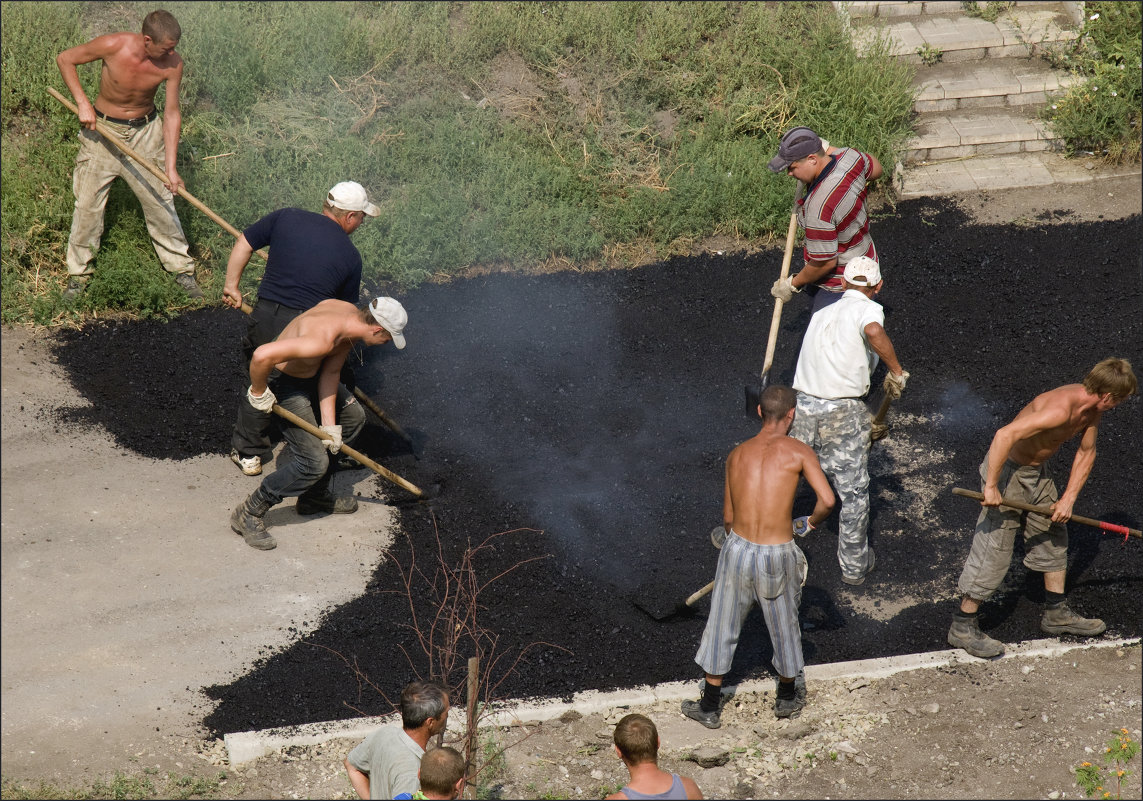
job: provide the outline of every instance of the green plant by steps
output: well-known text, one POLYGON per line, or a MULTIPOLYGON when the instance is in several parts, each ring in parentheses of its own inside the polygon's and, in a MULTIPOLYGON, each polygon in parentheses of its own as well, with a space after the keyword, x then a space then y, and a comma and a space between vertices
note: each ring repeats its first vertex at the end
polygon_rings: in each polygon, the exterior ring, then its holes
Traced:
POLYGON ((994 22, 1004 13, 1014 7, 1015 3, 1010 0, 1006 2, 998 0, 991 0, 982 4, 973 0, 967 0, 961 3, 962 9, 967 16, 983 19, 987 21, 994 22))
POLYGON ((1049 103, 1042 113, 1055 136, 1064 140, 1067 155, 1091 154, 1109 163, 1139 163, 1143 143, 1141 132, 1141 107, 1143 103, 1140 87, 1143 82, 1143 22, 1140 4, 1128 2, 1087 2, 1085 6, 1086 17, 1080 38, 1059 62, 1083 80, 1049 103))
POLYGON ((1131 773, 1124 768, 1139 752, 1139 743, 1131 739, 1128 729, 1120 728, 1108 741, 1101 756, 1102 766, 1086 761, 1074 769, 1077 783, 1085 792, 1088 797, 1097 796, 1104 799, 1111 798, 1120 799, 1124 778, 1131 773), (1114 796, 1109 785, 1114 778, 1114 796))
POLYGON ((916 52, 924 65, 931 66, 941 62, 943 57, 943 50, 932 46, 927 42, 916 48, 916 52))

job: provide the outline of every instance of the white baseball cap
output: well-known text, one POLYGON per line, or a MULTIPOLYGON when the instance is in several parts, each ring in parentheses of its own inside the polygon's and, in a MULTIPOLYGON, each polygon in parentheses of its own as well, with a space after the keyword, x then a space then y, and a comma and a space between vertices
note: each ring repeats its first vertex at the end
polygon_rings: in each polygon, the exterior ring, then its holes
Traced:
POLYGON ((878 262, 866 256, 861 256, 852 260, 845 265, 843 276, 845 281, 856 286, 863 286, 874 287, 882 281, 878 262))
POLYGON ((396 348, 403 349, 407 343, 402 332, 408 321, 408 314, 400 302, 390 297, 377 297, 369 305, 369 309, 377 323, 387 330, 392 335, 392 340, 396 348))
POLYGON ((328 193, 327 201, 330 205, 343 210, 363 212, 372 217, 377 217, 380 213, 379 207, 370 202, 366 191, 363 186, 356 182, 348 181, 336 184, 328 193))

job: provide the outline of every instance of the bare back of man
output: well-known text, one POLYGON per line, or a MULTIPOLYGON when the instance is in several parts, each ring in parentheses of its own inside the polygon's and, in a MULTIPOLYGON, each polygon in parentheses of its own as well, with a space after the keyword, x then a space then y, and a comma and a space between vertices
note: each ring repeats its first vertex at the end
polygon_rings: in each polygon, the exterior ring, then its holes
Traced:
POLYGON ((363 320, 363 312, 351 303, 335 299, 327 299, 292 320, 283 330, 277 339, 255 350, 250 369, 253 387, 256 393, 263 388, 256 379, 266 380, 274 368, 291 377, 305 379, 315 376, 320 371, 337 372, 353 344, 358 341, 368 345, 383 344, 391 339, 391 333, 374 321, 363 320))
POLYGON ((982 489, 984 506, 998 506, 1002 499, 998 483, 1005 461, 1010 460, 1022 465, 1038 467, 1054 454, 1063 443, 1078 435, 1082 437, 1066 490, 1057 502, 1052 505, 1054 522, 1065 522, 1070 516, 1072 506, 1091 469, 1095 455, 1095 443, 1102 414, 1121 403, 1124 398, 1113 394, 1091 392, 1082 384, 1068 384, 1041 394, 1024 407, 1011 422, 996 432, 988 451, 988 472, 982 489))
POLYGON ((1038 466, 1056 452, 1062 444, 1090 426, 1098 425, 1102 412, 1098 407, 1098 398, 1087 392, 1081 384, 1071 384, 1054 389, 1039 395, 1020 411, 1009 426, 1015 429, 1014 434, 1027 433, 1013 443, 1007 457, 1023 465, 1038 466))
POLYGON ((832 499, 833 495, 825 475, 813 450, 803 443, 790 437, 778 428, 764 427, 759 434, 735 448, 727 460, 724 511, 724 519, 732 522, 735 534, 753 543, 769 545, 787 542, 792 539, 791 521, 795 495, 799 479, 804 476, 819 498, 832 499))

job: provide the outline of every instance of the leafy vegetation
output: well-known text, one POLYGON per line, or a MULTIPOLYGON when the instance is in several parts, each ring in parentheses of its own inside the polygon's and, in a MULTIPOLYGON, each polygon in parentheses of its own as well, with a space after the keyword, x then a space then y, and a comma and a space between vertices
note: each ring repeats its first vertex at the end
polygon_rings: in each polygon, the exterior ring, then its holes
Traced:
MULTIPOLYGON (((862 148, 890 166, 908 134, 912 91, 909 69, 879 49, 858 60, 830 3, 489 2, 485 3, 174 2, 167 5, 184 29, 179 49, 186 62, 179 169, 191 193, 239 230, 275 208, 289 205, 317 210, 326 190, 339 180, 358 180, 377 196, 384 213, 354 235, 366 263, 366 281, 405 287, 481 265, 523 269, 664 257, 716 233, 763 242, 784 235, 792 192, 790 180, 765 169, 783 131, 795 124, 810 125, 832 142, 862 148)), ((2 317, 5 323, 55 324, 111 312, 161 316, 185 301, 150 249, 137 202, 128 189, 113 192, 91 286, 74 309, 60 302, 72 205, 71 172, 77 146, 75 117, 46 93, 49 86, 65 90, 53 60, 58 52, 104 32, 136 29, 152 6, 142 3, 6 2, 1 5, 3 46, 2 317)), ((176 201, 207 298, 218 298, 232 237, 180 198, 176 201)), ((79 68, 90 98, 96 96, 98 65, 79 68)), ((251 286, 261 274, 257 259, 246 272, 251 286)))
POLYGON ((1068 154, 1090 153, 1112 163, 1138 163, 1141 156, 1141 122, 1143 70, 1143 6, 1133 2, 1086 2, 1085 9, 1086 18, 1080 36, 1072 48, 1053 60, 1084 79, 1045 109, 1044 114, 1055 134, 1064 140, 1068 154))
POLYGON ((36 784, 26 784, 5 778, 2 784, 2 797, 8 799, 198 799, 219 797, 227 777, 226 772, 219 772, 216 778, 168 773, 163 777, 155 770, 145 769, 141 772, 116 772, 110 780, 96 779, 90 786, 70 787, 58 786, 41 780, 36 784))

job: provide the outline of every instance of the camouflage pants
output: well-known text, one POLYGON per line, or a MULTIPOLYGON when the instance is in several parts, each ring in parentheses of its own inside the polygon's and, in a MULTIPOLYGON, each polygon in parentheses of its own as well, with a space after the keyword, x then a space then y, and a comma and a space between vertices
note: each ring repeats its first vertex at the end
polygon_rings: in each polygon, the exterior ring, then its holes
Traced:
POLYGON ((859 579, 868 571, 870 558, 867 535, 869 516, 868 475, 868 458, 871 442, 871 418, 865 403, 858 399, 826 400, 798 391, 794 423, 788 434, 812 447, 817 454, 823 470, 833 485, 841 505, 839 528, 838 557, 842 572, 846 578, 859 579))
MULTIPOLYGON (((118 177, 123 178, 140 201, 151 240, 164 269, 173 275, 194 273, 194 262, 188 251, 188 244, 174 206, 174 196, 157 177, 109 143, 96 131, 81 129, 79 133, 80 145, 73 177, 73 189, 76 199, 66 258, 69 276, 88 276, 93 272, 90 263, 99 247, 103 231, 105 210, 111 184, 118 177)), ((165 151, 161 115, 139 129, 103 120, 104 125, 144 158, 153 161, 162 169, 165 151)))

